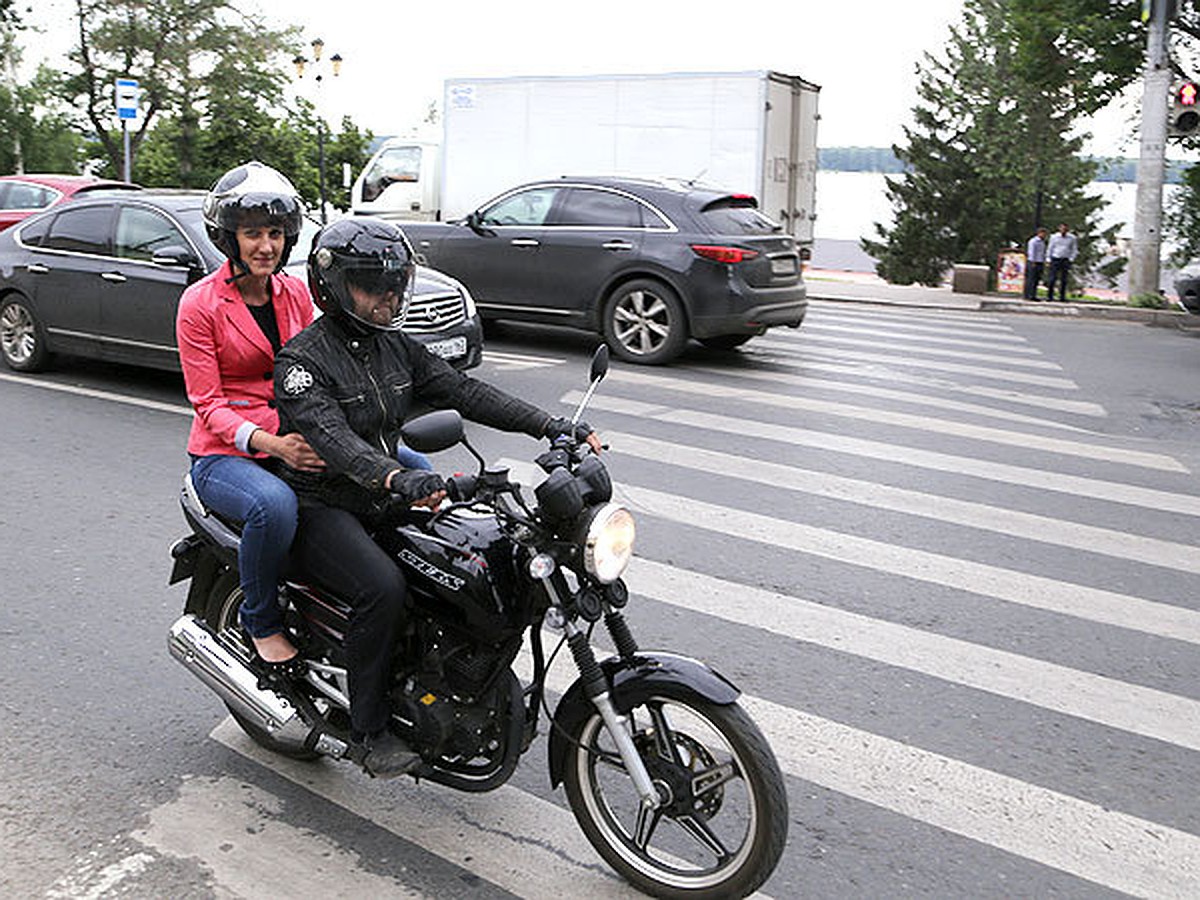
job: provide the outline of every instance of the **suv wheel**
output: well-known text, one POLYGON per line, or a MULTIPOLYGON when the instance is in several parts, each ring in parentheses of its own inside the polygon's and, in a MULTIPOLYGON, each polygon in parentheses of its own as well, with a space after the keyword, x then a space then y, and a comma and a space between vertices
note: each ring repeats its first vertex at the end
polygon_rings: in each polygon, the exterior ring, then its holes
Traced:
POLYGON ((43 331, 24 297, 13 293, 0 304, 0 350, 6 363, 11 369, 22 372, 35 372, 45 367, 49 357, 43 331))
POLYGON ((682 305, 676 293, 664 283, 648 279, 635 279, 620 286, 610 298, 605 307, 603 319, 604 336, 612 351, 620 358, 629 362, 647 365, 665 364, 679 355, 688 340, 688 327, 682 305))

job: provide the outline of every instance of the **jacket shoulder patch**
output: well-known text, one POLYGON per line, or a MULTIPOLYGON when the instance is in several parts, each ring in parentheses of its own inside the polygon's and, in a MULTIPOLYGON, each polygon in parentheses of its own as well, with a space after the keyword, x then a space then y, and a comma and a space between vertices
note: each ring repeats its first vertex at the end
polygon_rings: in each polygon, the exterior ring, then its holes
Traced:
POLYGON ((283 382, 283 390, 290 395, 297 395, 304 392, 313 385, 314 379, 312 375, 302 364, 296 363, 288 367, 283 382))

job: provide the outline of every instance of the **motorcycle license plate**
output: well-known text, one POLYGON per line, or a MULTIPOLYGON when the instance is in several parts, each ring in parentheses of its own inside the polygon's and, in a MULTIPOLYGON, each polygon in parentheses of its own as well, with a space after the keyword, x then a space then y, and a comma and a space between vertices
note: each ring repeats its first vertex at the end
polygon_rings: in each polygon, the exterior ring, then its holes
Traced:
POLYGON ((444 359, 453 359, 465 355, 467 351, 467 342, 465 337, 459 336, 447 339, 431 342, 425 345, 430 352, 444 359))

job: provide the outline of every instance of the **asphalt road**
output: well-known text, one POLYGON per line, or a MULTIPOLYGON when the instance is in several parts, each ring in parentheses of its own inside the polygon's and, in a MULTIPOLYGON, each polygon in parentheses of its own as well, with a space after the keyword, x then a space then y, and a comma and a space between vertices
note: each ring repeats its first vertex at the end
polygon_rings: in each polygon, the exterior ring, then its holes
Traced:
MULTIPOLYGON (((816 303, 802 330, 774 332, 729 355, 694 350, 669 370, 615 366, 587 417, 611 442, 610 471, 640 524, 629 617, 642 643, 701 657, 742 686, 747 706, 770 738, 787 777, 791 814, 788 852, 764 892, 775 897, 1196 895, 1200 890, 1200 814, 1191 789, 1200 779, 1200 605, 1195 596, 1200 541, 1200 337, 1133 324, 816 303)), ((183 589, 166 587, 168 545, 184 531, 176 500, 189 418, 179 377, 64 359, 55 371, 30 377, 0 373, 0 542, 5 558, 0 612, 0 896, 13 897, 627 896, 583 840, 545 774, 544 740, 532 748, 510 786, 473 797, 410 781, 377 784, 338 763, 290 764, 262 755, 225 717, 221 705, 166 654, 166 631, 183 604, 183 589)), ((510 327, 491 337, 481 375, 557 411, 583 388, 592 340, 553 330, 510 327)), ((472 437, 491 459, 531 460, 532 441, 473 428, 472 437)))

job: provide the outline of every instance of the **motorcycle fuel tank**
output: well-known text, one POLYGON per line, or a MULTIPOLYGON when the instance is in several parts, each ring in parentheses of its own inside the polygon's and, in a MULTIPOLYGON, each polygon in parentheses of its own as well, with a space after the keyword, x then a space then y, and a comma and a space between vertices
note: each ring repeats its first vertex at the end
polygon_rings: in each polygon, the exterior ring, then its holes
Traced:
POLYGON ((488 634, 499 638, 502 632, 523 626, 514 591, 514 547, 494 518, 463 510, 441 517, 426 531, 406 525, 380 536, 380 541, 395 557, 405 572, 411 591, 419 603, 426 596, 436 604, 441 618, 451 609, 457 612, 462 624, 477 635, 488 634))

